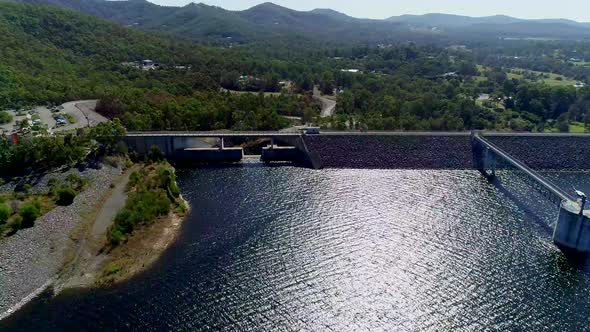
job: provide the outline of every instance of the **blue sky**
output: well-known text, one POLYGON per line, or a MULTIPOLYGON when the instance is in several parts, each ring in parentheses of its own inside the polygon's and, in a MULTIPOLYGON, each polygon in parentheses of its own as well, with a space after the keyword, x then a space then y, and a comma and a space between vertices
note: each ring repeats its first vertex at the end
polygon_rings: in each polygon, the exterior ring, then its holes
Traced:
MULTIPOLYGON (((357 17, 380 18, 403 14, 448 13, 475 16, 483 16, 499 14, 503 14, 523 18, 567 18, 590 23, 590 0, 483 0, 349 0, 275 0, 274 3, 287 7, 299 10, 308 10, 316 8, 331 8, 357 17)), ((248 8, 267 0, 201 0, 207 4, 214 5, 229 9, 239 10, 248 8)), ((192 1, 188 0, 147 0, 152 2, 164 5, 182 6, 192 1)), ((202 1, 192 0, 196 2, 202 1)))

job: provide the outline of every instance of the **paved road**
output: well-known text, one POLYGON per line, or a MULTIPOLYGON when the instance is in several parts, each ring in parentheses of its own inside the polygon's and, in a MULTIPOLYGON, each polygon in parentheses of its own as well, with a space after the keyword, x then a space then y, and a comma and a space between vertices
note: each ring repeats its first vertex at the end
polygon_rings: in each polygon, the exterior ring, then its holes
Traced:
POLYGON ((89 127, 93 127, 100 123, 108 122, 108 119, 101 115, 96 112, 95 111, 98 100, 89 100, 87 101, 82 101, 76 102, 75 106, 82 112, 86 119, 87 123, 89 127))
MULTIPOLYGON (((158 137, 167 136, 190 137, 267 137, 296 136, 300 135, 300 132, 268 131, 154 131, 150 132, 128 132, 126 136, 133 137, 158 137)), ((330 131, 322 130, 319 134, 313 136, 470 136, 472 132, 426 132, 422 131, 418 132, 401 131, 330 131)), ((483 131, 479 133, 485 137, 494 136, 529 137, 583 137, 590 138, 590 133, 530 133, 490 132, 483 131)))
MULTIPOLYGON (((188 131, 155 131, 151 132, 128 132, 127 137, 161 137, 166 136, 189 137, 268 137, 295 136, 299 136, 301 132, 267 131, 207 131, 209 132, 197 131, 192 132, 188 131)), ((355 131, 321 131, 321 133, 313 136, 470 136, 471 132, 401 132, 379 131, 367 131, 363 132, 355 131)))
POLYGON ((314 99, 318 100, 322 105, 322 109, 320 115, 320 117, 328 117, 333 115, 334 114, 337 102, 321 95, 321 93, 317 87, 314 87, 313 95, 314 99))
MULTIPOLYGON (((69 130, 95 126, 102 122, 107 122, 107 119, 94 111, 96 107, 98 100, 83 100, 81 101, 74 101, 63 104, 63 112, 71 115, 75 117, 77 121, 75 123, 53 129, 54 132, 65 131, 69 130)), ((53 120, 53 124, 50 128, 55 128, 55 121, 51 118, 53 120)))

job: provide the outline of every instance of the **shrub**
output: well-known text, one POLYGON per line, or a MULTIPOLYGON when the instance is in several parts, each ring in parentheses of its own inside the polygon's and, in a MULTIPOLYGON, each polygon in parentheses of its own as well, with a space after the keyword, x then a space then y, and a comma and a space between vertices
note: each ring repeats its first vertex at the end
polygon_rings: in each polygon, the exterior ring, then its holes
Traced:
POLYGON ((13 120, 13 116, 9 113, 5 111, 0 111, 0 124, 3 124, 11 122, 13 120))
POLYGON ((32 189, 32 186, 29 184, 24 184, 22 189, 23 193, 27 194, 31 194, 30 193, 32 189))
POLYGON ((59 190, 58 189, 56 204, 60 205, 61 206, 68 206, 72 204, 77 194, 75 190, 71 188, 63 188, 59 190))
POLYGON ((76 174, 71 174, 66 177, 66 180, 74 189, 79 190, 86 185, 87 181, 87 180, 76 174))
POLYGON ((134 164, 132 160, 128 158, 125 161, 125 169, 131 168, 134 164))
POLYGON ((160 161, 164 159, 164 155, 161 151, 159 147, 155 145, 153 145, 152 147, 151 145, 149 156, 148 154, 148 159, 153 162, 157 162, 160 161))
POLYGON ((0 224, 4 224, 12 214, 12 210, 6 204, 2 203, 0 205, 0 224))
POLYGON ((13 234, 15 233, 23 227, 22 223, 23 219, 20 215, 15 215, 17 216, 14 216, 8 225, 11 234, 13 234))
POLYGON ((130 160, 134 163, 140 162, 141 161, 141 157, 139 155, 136 151, 130 151, 128 155, 130 160))
POLYGON ((123 270, 122 266, 116 263, 110 263, 104 268, 103 272, 103 276, 107 277, 110 276, 115 275, 122 271, 123 270))
POLYGON ((137 226, 148 224, 154 222, 158 218, 169 213, 173 207, 177 213, 186 213, 187 207, 181 202, 177 205, 180 194, 180 190, 175 182, 175 177, 172 167, 166 163, 144 166, 140 171, 131 172, 127 186, 129 194, 125 207, 117 214, 108 232, 108 238, 111 244, 116 245, 126 240, 127 236, 132 233, 137 226))
POLYGON ((129 152, 128 147, 126 143, 121 141, 117 143, 114 150, 116 154, 122 155, 126 155, 129 152))
POLYGON ((114 168, 118 168, 119 166, 119 160, 117 157, 111 156, 107 156, 106 158, 105 156, 104 163, 107 165, 114 168))
POLYGON ((112 225, 109 229, 108 235, 108 239, 111 244, 116 245, 117 245, 121 243, 126 240, 124 239, 126 238, 120 230, 114 225, 112 225))
POLYGON ((59 185, 59 180, 55 178, 50 178, 48 181, 48 185, 51 189, 51 187, 55 187, 59 185))
POLYGON ((22 218, 22 227, 24 228, 33 227, 35 220, 41 216, 41 206, 39 202, 35 201, 33 202, 27 203, 22 206, 19 213, 22 218))

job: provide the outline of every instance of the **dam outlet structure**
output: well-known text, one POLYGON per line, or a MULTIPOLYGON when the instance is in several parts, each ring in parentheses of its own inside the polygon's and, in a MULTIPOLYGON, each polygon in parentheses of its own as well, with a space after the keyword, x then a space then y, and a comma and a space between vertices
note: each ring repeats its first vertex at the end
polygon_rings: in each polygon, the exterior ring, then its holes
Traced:
POLYGON ((553 232, 553 241, 564 253, 586 256, 590 255, 590 210, 585 210, 586 200, 585 194, 581 192, 576 192, 577 198, 572 197, 558 186, 548 180, 519 160, 515 158, 484 137, 479 132, 473 132, 472 137, 474 163, 483 176, 489 179, 494 179, 498 170, 507 167, 511 167, 521 172, 532 188, 540 193, 559 209, 553 232))

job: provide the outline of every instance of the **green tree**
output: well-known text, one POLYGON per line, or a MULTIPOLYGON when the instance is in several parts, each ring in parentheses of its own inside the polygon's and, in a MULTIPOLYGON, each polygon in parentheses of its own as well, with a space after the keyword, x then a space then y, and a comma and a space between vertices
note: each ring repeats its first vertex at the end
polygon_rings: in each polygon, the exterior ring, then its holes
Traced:
POLYGON ((9 123, 11 122, 13 118, 12 115, 5 111, 0 111, 0 124, 4 124, 9 123))
POLYGON ((91 133, 91 137, 101 144, 109 151, 114 151, 117 145, 125 135, 126 131, 119 119, 115 118, 115 119, 111 121, 106 123, 102 123, 93 128, 91 133))
POLYGON ((0 225, 4 224, 12 214, 12 211, 9 206, 8 206, 4 203, 0 203, 0 225))

